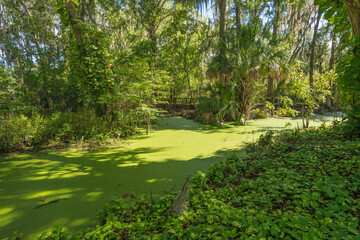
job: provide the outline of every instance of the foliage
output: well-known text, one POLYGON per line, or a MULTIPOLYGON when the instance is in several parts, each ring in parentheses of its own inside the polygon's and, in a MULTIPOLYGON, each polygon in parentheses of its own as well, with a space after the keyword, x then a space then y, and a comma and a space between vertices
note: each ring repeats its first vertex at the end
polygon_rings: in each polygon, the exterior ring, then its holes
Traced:
POLYGON ((359 83, 360 75, 358 70, 360 66, 360 36, 356 36, 349 40, 348 45, 349 49, 346 55, 342 59, 337 69, 339 73, 339 84, 341 88, 342 92, 342 97, 345 104, 350 104, 352 107, 351 111, 348 112, 349 115, 355 118, 359 123, 360 119, 360 102, 359 98, 360 94, 360 87, 359 83))
POLYGON ((319 12, 324 13, 324 19, 328 19, 329 23, 335 25, 334 31, 343 33, 343 38, 347 39, 350 38, 351 34, 351 26, 350 22, 348 18, 348 14, 343 1, 333 0, 315 0, 314 4, 319 6, 319 12))
MULTIPOLYGON (((237 2, 228 3, 237 10, 224 22, 214 21, 205 14, 195 14, 193 6, 189 6, 186 1, 157 0, 153 1, 110 1, 94 0, 60 1, 21 0, 17 1, 5 1, 0 11, 2 15, 0 38, 0 49, 3 57, 0 73, 0 110, 3 115, 22 114, 29 118, 33 112, 49 116, 56 112, 78 112, 85 108, 94 109, 97 115, 116 125, 118 121, 131 124, 132 120, 116 119, 128 115, 139 117, 135 112, 144 105, 152 109, 157 102, 175 102, 178 97, 190 98, 193 106, 200 97, 199 114, 195 117, 205 123, 219 124, 226 120, 235 120, 239 123, 246 122, 256 102, 262 102, 265 95, 271 95, 271 99, 284 97, 284 87, 279 82, 286 82, 288 65, 302 61, 304 76, 308 74, 308 55, 312 32, 312 23, 316 16, 316 8, 311 1, 255 1, 248 4, 237 2), (216 91, 210 100, 204 86, 211 85, 216 89, 215 79, 220 79, 227 90, 216 91), (219 39, 218 25, 227 26, 219 39)), ((349 49, 348 57, 338 71, 343 82, 342 87, 347 105, 352 98, 357 60, 351 58, 352 45, 344 45, 344 50, 337 47, 350 37, 350 26, 343 3, 336 0, 327 1, 316 0, 329 23, 336 25, 334 38, 330 39, 330 25, 325 21, 319 29, 315 54, 315 71, 326 72, 349 49)), ((289 99, 296 100, 294 95, 288 95, 289 99)))
POLYGON ((68 38, 69 53, 68 53, 70 69, 70 76, 69 77, 81 91, 80 92, 78 101, 86 103, 95 106, 96 110, 99 115, 104 115, 106 112, 105 106, 99 105, 99 99, 101 96, 111 94, 113 89, 114 81, 112 77, 112 72, 109 67, 110 61, 107 51, 109 43, 104 33, 100 31, 92 24, 88 24, 77 19, 71 19, 69 6, 67 6, 64 0, 58 2, 58 11, 60 14, 61 23, 65 28, 70 26, 72 27, 72 31, 68 33, 68 38), (80 33, 76 33, 73 21, 76 21, 76 25, 78 26, 80 33), (81 34, 81 42, 76 38, 76 34, 81 34))
MULTIPOLYGON (((344 2, 335 0, 328 1, 320 0, 316 0, 315 4, 321 8, 318 10, 325 13, 324 18, 334 25, 333 33, 342 32, 342 49, 345 53, 337 66, 338 80, 342 93, 343 103, 351 106, 351 110, 347 112, 349 116, 351 124, 356 125, 360 123, 360 102, 359 98, 360 94, 360 88, 359 84, 360 80, 359 70, 360 64, 360 36, 358 35, 351 34, 351 24, 349 20, 347 10, 344 2)), ((358 23, 351 23, 356 24, 358 23)))
POLYGON ((265 107, 267 110, 268 111, 272 114, 274 114, 274 110, 276 109, 274 105, 270 102, 266 101, 265 103, 265 107))
MULTIPOLYGON (((138 238, 177 238, 188 239, 211 238, 226 238, 247 239, 251 238, 288 239, 296 238, 321 239, 337 238, 358 239, 360 230, 358 215, 360 210, 359 205, 360 169, 359 160, 359 139, 349 139, 340 134, 344 129, 343 124, 336 123, 333 127, 322 126, 318 129, 296 130, 278 135, 270 132, 261 137, 257 143, 248 146, 246 155, 239 157, 231 154, 225 162, 216 163, 205 173, 199 172, 192 181, 189 202, 190 209, 181 217, 169 216, 165 215, 176 195, 169 193, 155 202, 149 202, 143 199, 133 199, 128 201, 123 199, 112 199, 98 215, 100 224, 93 228, 86 229, 69 238, 138 238)), ((54 231, 37 239, 52 239, 64 235, 64 232, 54 231)))
POLYGON ((259 27, 259 19, 253 18, 247 25, 243 25, 237 32, 236 38, 234 34, 229 37, 229 60, 233 69, 232 76, 232 82, 234 82, 237 88, 236 99, 238 103, 238 111, 245 116, 245 120, 250 119, 250 111, 255 100, 258 100, 259 96, 264 93, 264 85, 259 84, 257 82, 271 75, 280 75, 281 69, 279 64, 285 57, 279 48, 270 44, 267 38, 268 30, 259 27))
MULTIPOLYGON (((309 116, 314 113, 314 111, 318 106, 318 102, 325 102, 327 96, 331 96, 331 88, 332 84, 337 76, 332 70, 322 74, 318 73, 314 76, 314 85, 310 87, 308 79, 301 68, 298 66, 293 69, 290 75, 291 80, 289 90, 289 94, 297 98, 301 102, 302 106, 301 114, 303 121, 303 127, 308 129, 309 125, 309 116)), ((290 107, 293 105, 293 101, 288 97, 282 97, 281 100, 284 108, 280 109, 280 113, 289 113, 294 116, 297 113, 290 107)))
POLYGON ((227 120, 234 120, 239 115, 238 110, 238 106, 235 97, 236 89, 234 85, 224 86, 217 82, 214 86, 208 86, 207 90, 209 91, 210 98, 204 97, 200 98, 195 119, 203 123, 208 124, 220 125, 222 123, 227 120))
POLYGON ((5 114, 3 113, 8 112, 13 109, 13 102, 15 90, 18 87, 11 70, 3 66, 0 66, 0 114, 5 114))
POLYGON ((289 115, 293 117, 297 116, 298 113, 299 112, 292 108, 293 104, 294 104, 292 99, 286 96, 282 96, 280 99, 280 104, 281 102, 282 106, 281 108, 278 108, 278 114, 284 116, 285 116, 289 115))
POLYGON ((264 119, 268 117, 268 114, 266 109, 254 108, 256 109, 251 110, 251 115, 253 119, 264 119))
POLYGON ((116 112, 116 120, 110 118, 106 116, 98 117, 93 110, 84 110, 73 113, 73 112, 56 113, 46 116, 36 113, 29 117, 25 115, 8 116, 7 118, 1 118, 0 133, 0 152, 10 152, 22 150, 34 147, 44 146, 49 144, 54 145, 60 145, 63 143, 68 143, 84 141, 89 142, 94 141, 98 144, 104 143, 111 138, 117 138, 124 137, 138 133, 140 128, 145 125, 149 127, 151 118, 154 118, 154 110, 147 108, 140 108, 135 111, 124 110, 116 112))

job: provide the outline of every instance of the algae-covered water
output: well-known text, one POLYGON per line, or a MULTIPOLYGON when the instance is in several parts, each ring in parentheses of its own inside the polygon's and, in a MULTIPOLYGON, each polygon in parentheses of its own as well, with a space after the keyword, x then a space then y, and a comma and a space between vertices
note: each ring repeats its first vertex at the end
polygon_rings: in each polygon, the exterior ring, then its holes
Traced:
MULTIPOLYGON (((241 150, 245 143, 253 142, 262 134, 269 130, 280 130, 285 129, 285 123, 290 122, 292 127, 301 126, 301 119, 275 118, 249 121, 246 126, 235 126, 227 123, 221 128, 207 126, 179 117, 162 117, 149 135, 138 135, 125 140, 117 147, 109 149, 88 152, 76 151, 48 151, 0 157, 0 239, 13 236, 14 230, 23 233, 24 239, 29 239, 53 226, 60 224, 67 232, 73 232, 96 223, 96 211, 101 208, 114 196, 119 197, 126 193, 131 192, 138 196, 143 195, 149 196, 150 190, 155 198, 174 187, 175 190, 179 189, 189 173, 194 174, 198 171, 204 171, 211 164, 221 160, 227 155, 241 150), (37 206, 57 199, 61 200, 36 209, 37 206)), ((334 120, 333 114, 318 116, 310 122, 311 126, 334 120)))

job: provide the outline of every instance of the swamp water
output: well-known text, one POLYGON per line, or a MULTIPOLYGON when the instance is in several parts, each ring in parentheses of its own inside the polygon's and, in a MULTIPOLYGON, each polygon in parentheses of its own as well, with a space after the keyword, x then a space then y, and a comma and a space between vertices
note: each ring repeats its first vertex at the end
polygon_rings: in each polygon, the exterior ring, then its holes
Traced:
MULTIPOLYGON (((255 142, 259 136, 269 130, 284 130, 286 123, 291 123, 291 127, 302 126, 301 119, 287 118, 273 118, 248 121, 247 126, 237 126, 226 124, 221 128, 207 126, 179 117, 162 117, 149 135, 137 135, 123 141, 120 146, 108 149, 88 152, 76 151, 66 151, 60 152, 52 150, 8 156, 0 156, 0 239, 12 237, 15 230, 24 234, 22 239, 32 239, 34 235, 42 232, 53 226, 60 224, 66 231, 71 232, 96 224, 96 211, 101 208, 114 196, 121 197, 124 193, 133 192, 136 196, 143 195, 149 196, 151 190, 154 198, 173 188, 178 191, 190 172, 193 176, 198 171, 205 171, 210 165, 223 159, 228 155, 239 152, 246 143, 255 142), (58 201, 39 208, 37 206, 58 199, 58 201)), ((320 125, 323 121, 329 123, 334 119, 334 114, 316 116, 310 123, 310 126, 320 125)))

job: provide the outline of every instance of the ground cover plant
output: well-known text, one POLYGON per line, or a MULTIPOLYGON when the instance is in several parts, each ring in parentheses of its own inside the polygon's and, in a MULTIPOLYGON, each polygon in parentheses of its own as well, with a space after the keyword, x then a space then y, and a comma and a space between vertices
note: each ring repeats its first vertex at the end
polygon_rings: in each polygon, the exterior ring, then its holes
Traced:
POLYGON ((336 123, 333 127, 323 126, 306 130, 297 129, 291 132, 275 134, 271 131, 265 134, 254 144, 249 145, 245 155, 239 157, 235 155, 228 157, 226 161, 215 164, 205 173, 200 172, 192 179, 189 201, 189 210, 179 217, 167 215, 167 211, 171 206, 176 194, 170 193, 164 196, 157 201, 115 199, 108 203, 98 214, 99 225, 79 232, 73 236, 69 236, 59 227, 41 235, 38 239, 147 239, 221 239, 225 238, 240 239, 358 239, 360 230, 359 222, 360 208, 359 190, 360 186, 360 139, 355 136, 350 137, 348 129, 341 124, 336 123))

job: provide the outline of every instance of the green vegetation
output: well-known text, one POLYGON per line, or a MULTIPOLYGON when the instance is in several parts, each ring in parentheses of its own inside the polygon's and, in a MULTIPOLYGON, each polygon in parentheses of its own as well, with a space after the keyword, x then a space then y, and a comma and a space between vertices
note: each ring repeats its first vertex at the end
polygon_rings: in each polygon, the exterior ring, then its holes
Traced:
MULTIPOLYGON (((71 232, 83 229, 75 238, 164 238, 325 238, 358 238, 359 202, 358 198, 360 111, 360 0, 317 0, 313 1, 289 0, 215 0, 2 0, 0 6, 0 154, 13 154, 0 156, 0 235, 23 229, 27 239, 57 223, 71 232), (205 169, 208 164, 228 156, 228 160, 211 167, 207 174, 200 173, 193 179, 189 211, 179 218, 165 214, 175 194, 169 193, 154 202, 153 197, 159 197, 176 182, 179 187, 183 174, 205 169), (96 222, 90 212, 104 205, 112 195, 123 194, 135 197, 127 191, 149 195, 150 200, 111 201, 99 215, 99 225, 95 228, 84 228, 96 222), (312 117, 327 110, 345 112, 343 121, 330 128, 323 126, 316 130, 305 130, 329 116, 316 116, 317 122, 309 124, 312 117), (199 123, 179 118, 160 119, 158 127, 154 124, 162 110, 169 110, 170 114, 192 118, 199 123), (232 153, 246 143, 253 142, 263 133, 258 143, 247 148, 247 156, 239 157, 232 153), (113 148, 89 152, 48 150, 75 146, 87 150, 104 146, 113 148), (275 135, 273 131, 285 128, 294 132, 275 135), (283 118, 301 116, 303 119, 283 118)), ((53 233, 45 233, 41 238, 66 239, 66 234, 58 227, 53 233)), ((177 199, 188 199, 185 194, 177 199)))
MULTIPOLYGON (((218 163, 210 167, 206 174, 199 171, 192 181, 189 202, 190 209, 181 217, 170 216, 165 213, 171 206, 175 195, 170 193, 153 202, 142 199, 136 199, 129 202, 122 199, 113 199, 98 214, 98 226, 80 231, 74 237, 115 239, 120 238, 174 238, 197 239, 201 238, 274 239, 328 239, 333 238, 358 239, 360 230, 359 223, 360 203, 359 205, 360 171, 359 159, 360 151, 360 138, 347 138, 348 127, 337 123, 330 128, 323 125, 316 129, 304 130, 295 129, 294 131, 277 134, 270 132, 262 135, 256 144, 249 145, 244 156, 229 155, 226 161, 218 163)), ((56 237, 66 238, 67 234, 61 231, 61 227, 42 235, 39 239, 52 239, 56 237)))
POLYGON ((50 146, 63 145, 64 143, 81 142, 85 141, 92 143, 95 147, 100 145, 108 140, 124 137, 138 133, 144 125, 150 126, 150 119, 153 118, 153 112, 143 107, 140 107, 133 110, 124 110, 116 114, 116 121, 106 116, 100 117, 96 115, 95 111, 89 109, 85 109, 75 112, 56 112, 49 115, 43 115, 36 113, 31 114, 31 116, 20 114, 13 117, 1 119, 0 132, 5 133, 0 140, 0 152, 9 152, 26 150, 32 147, 50 146))
POLYGON ((150 128, 157 103, 176 103, 179 98, 189 98, 197 120, 207 124, 222 125, 226 120, 244 124, 254 116, 264 118, 267 114, 256 109, 260 104, 272 103, 276 108, 272 113, 282 112, 292 104, 302 104, 303 109, 294 109, 293 114, 299 114, 306 119, 316 110, 318 103, 326 101, 327 107, 332 109, 349 105, 348 115, 358 120, 358 81, 357 28, 347 17, 346 6, 337 0, 327 1, 317 0, 319 8, 311 2, 274 0, 270 2, 259 0, 249 3, 223 0, 215 1, 215 11, 219 16, 211 16, 209 9, 201 14, 201 10, 210 1, 181 1, 159 0, 152 1, 78 0, 45 1, 37 0, 5 0, 1 6, 2 22, 0 34, 0 122, 0 152, 12 152, 34 147, 43 147, 77 141, 100 142, 137 133, 140 126, 150 128), (344 96, 341 106, 339 91, 344 96), (350 26, 353 26, 353 38, 350 33, 350 26), (236 11, 228 11, 230 6, 236 11))
MULTIPOLYGON (((222 127, 205 126, 193 121, 178 117, 165 117, 158 120, 157 124, 149 134, 134 135, 123 141, 117 146, 109 149, 86 152, 76 149, 65 151, 50 150, 39 152, 29 152, 0 157, 0 239, 12 236, 14 231, 22 232, 25 239, 32 239, 33 234, 38 234, 55 225, 61 225, 66 232, 73 233, 79 230, 96 224, 96 212, 100 209, 114 196, 120 197, 130 191, 138 197, 143 195, 150 200, 150 189, 155 200, 175 186, 174 191, 179 189, 188 173, 195 175, 197 171, 205 171, 209 165, 225 159, 227 155, 240 152, 245 143, 252 143, 262 134, 269 130, 276 131, 301 126, 301 119, 283 118, 276 118, 253 120, 248 121, 247 126, 236 126, 227 123, 222 127), (58 199, 67 199, 36 209, 36 206, 58 199), (41 201, 44 196, 45 202, 41 201)), ((310 125, 319 125, 323 122, 330 122, 335 118, 331 114, 317 116, 310 125)))

